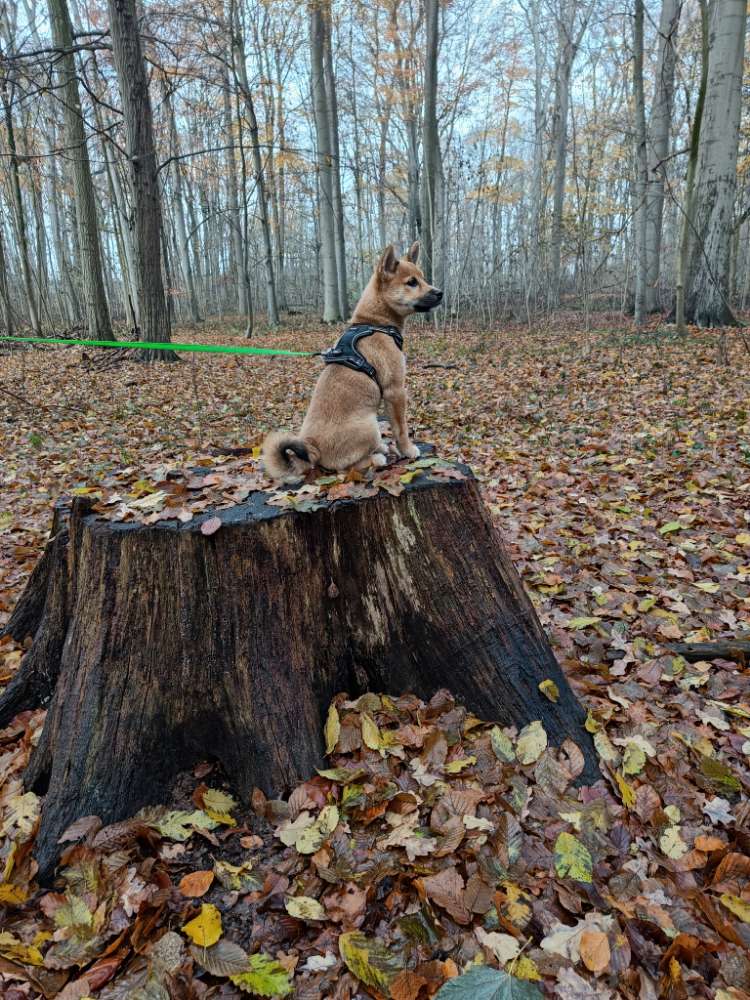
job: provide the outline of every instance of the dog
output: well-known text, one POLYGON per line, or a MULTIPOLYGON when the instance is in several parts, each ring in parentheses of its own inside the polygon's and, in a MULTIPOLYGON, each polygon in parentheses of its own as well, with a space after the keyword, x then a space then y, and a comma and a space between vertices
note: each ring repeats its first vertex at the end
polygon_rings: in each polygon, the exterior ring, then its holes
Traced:
POLYGON ((419 450, 410 440, 406 415, 407 397, 405 385, 406 362, 400 347, 405 319, 413 313, 430 311, 442 301, 443 292, 426 281, 422 271, 417 265, 420 243, 414 243, 404 258, 398 259, 391 244, 384 251, 352 315, 351 327, 377 328, 355 342, 356 351, 366 364, 357 371, 335 356, 342 351, 333 349, 322 356, 336 363, 329 363, 319 377, 299 434, 276 432, 269 434, 261 448, 264 469, 274 479, 290 482, 297 479, 313 466, 337 472, 386 466, 387 448, 383 442, 377 417, 379 406, 383 401, 400 456, 410 459, 418 458, 419 450))

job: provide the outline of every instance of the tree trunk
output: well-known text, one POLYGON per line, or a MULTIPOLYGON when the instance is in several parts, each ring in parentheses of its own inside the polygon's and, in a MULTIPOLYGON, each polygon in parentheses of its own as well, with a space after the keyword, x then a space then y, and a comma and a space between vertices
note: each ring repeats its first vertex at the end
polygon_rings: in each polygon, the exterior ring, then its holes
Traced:
POLYGON ((684 204, 682 213, 680 239, 678 255, 675 300, 675 322, 678 332, 685 333, 686 305, 689 255, 693 237, 695 208, 695 180, 700 144, 700 137, 708 80, 709 56, 709 15, 708 0, 699 0, 701 16, 701 74, 698 94, 691 129, 684 204))
POLYGON ((250 294, 245 263, 242 234, 243 228, 238 196, 237 170, 234 140, 234 124, 232 112, 229 74, 224 70, 222 77, 223 103, 223 126, 227 144, 226 157, 226 165, 228 212, 232 252, 231 257, 233 263, 237 290, 237 302, 240 315, 245 318, 249 310, 250 294))
POLYGON ((696 200, 694 226, 686 291, 686 317, 700 326, 708 327, 736 324, 729 302, 729 273, 735 197, 747 9, 746 0, 713 0, 710 16, 708 81, 701 130, 695 193, 696 200))
POLYGON ((172 164, 172 174, 174 181, 174 195, 173 200, 177 250, 177 254, 187 293, 191 319, 194 324, 202 323, 195 287, 190 259, 190 248, 186 224, 180 156, 180 147, 171 92, 166 78, 162 80, 164 102, 169 122, 170 144, 170 154, 175 157, 172 164))
POLYGON ((560 306, 562 259, 563 217, 567 156, 567 129, 571 73, 576 50, 570 37, 572 25, 567 23, 563 12, 558 23, 558 53, 555 77, 555 97, 552 127, 552 146, 554 158, 553 200, 550 242, 550 280, 548 296, 548 307, 554 309, 560 306))
POLYGON ((336 256, 338 299, 339 309, 343 319, 349 316, 346 267, 346 254, 343 203, 341 187, 341 163, 336 86, 333 64, 332 43, 331 10, 329 2, 324 13, 324 82, 329 123, 329 132, 331 147, 331 164, 334 224, 334 240, 336 256))
POLYGON ((659 28, 659 44, 654 91, 648 133, 648 160, 646 184, 646 289, 645 310, 653 313, 659 309, 659 290, 666 163, 669 151, 673 104, 677 33, 682 9, 682 0, 662 0, 659 28))
POLYGON ((237 13, 235 8, 235 21, 232 34, 233 46, 233 66, 235 81, 242 95, 250 136, 250 143, 256 182, 256 198, 259 212, 264 250, 264 263, 268 324, 273 327, 279 326, 279 319, 273 265, 273 253, 264 170, 259 141, 259 132, 252 94, 247 76, 245 50, 237 13))
POLYGON ((634 223, 636 251, 635 256, 635 293, 634 320, 636 328, 641 329, 645 318, 647 267, 646 246, 647 239, 646 224, 647 157, 645 107, 643 70, 644 50, 644 0, 635 0, 633 47, 634 56, 633 65, 635 164, 635 181, 634 190, 635 198, 634 223))
POLYGON ((325 0, 312 0, 310 10, 311 70, 312 96, 316 137, 319 190, 318 206, 319 210, 321 253, 323 269, 323 321, 327 323, 339 322, 343 318, 339 300, 338 262, 336 250, 336 225, 334 215, 333 159, 328 102, 325 84, 325 14, 322 8, 325 0))
POLYGON ((2 96, 9 153, 9 171, 18 240, 18 249, 21 261, 21 269, 24 289, 32 332, 37 336, 41 336, 41 326, 31 267, 28 236, 21 187, 17 150, 11 110, 11 95, 7 79, 2 84, 2 96))
POLYGON ((65 140, 68 148, 67 159, 71 166, 76 207, 82 288, 86 311, 86 326, 88 334, 92 339, 112 340, 113 334, 103 277, 100 240, 95 196, 80 101, 73 48, 73 32, 66 0, 47 0, 54 44, 64 53, 56 62, 62 101, 65 140))
MULTIPOLYGON (((136 0, 108 0, 112 46, 122 104, 133 202, 138 310, 142 341, 162 343, 171 341, 171 330, 162 274, 161 249, 162 215, 153 132, 151 103, 136 14, 136 0)), ((143 353, 146 360, 175 360, 172 352, 161 350, 143 353)))
POLYGON ((256 493, 244 504, 198 516, 187 525, 114 523, 98 519, 85 497, 57 507, 52 538, 5 631, 19 639, 33 634, 33 642, 0 703, 0 727, 21 709, 51 697, 44 730, 26 773, 27 786, 46 792, 36 850, 43 878, 52 872, 60 833, 77 817, 94 813, 109 823, 165 798, 175 774, 205 758, 216 757, 243 798, 256 786, 277 795, 314 771, 322 762, 321 728, 330 699, 340 691, 414 692, 423 698, 446 686, 478 717, 520 727, 539 719, 554 746, 571 737, 587 759, 584 780, 596 781, 599 769, 583 716, 487 513, 470 470, 458 466, 459 480, 421 474, 398 496, 331 502, 305 513, 267 505, 268 494, 256 493), (222 529, 207 537, 199 530, 210 515, 222 519, 222 529), (538 685, 552 679, 560 691, 557 703, 543 696, 538 685))
POLYGON ((437 60, 439 44, 439 0, 425 0, 425 15, 426 45, 424 71, 423 151, 421 226, 421 244, 422 266, 426 279, 432 282, 435 260, 436 217, 439 158, 439 139, 437 121, 437 60))

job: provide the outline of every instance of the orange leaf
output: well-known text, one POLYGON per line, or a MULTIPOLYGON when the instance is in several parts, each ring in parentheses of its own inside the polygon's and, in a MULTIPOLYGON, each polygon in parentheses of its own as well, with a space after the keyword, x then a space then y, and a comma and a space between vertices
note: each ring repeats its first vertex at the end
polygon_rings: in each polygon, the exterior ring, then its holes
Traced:
POLYGON ((579 948, 581 958, 588 969, 596 974, 606 970, 610 961, 610 946, 606 934, 600 931, 584 931, 581 936, 579 948))
POLYGON ((202 897, 207 892, 214 880, 214 875, 213 871, 204 870, 192 872, 186 875, 182 878, 179 884, 179 889, 183 896, 190 898, 202 897))

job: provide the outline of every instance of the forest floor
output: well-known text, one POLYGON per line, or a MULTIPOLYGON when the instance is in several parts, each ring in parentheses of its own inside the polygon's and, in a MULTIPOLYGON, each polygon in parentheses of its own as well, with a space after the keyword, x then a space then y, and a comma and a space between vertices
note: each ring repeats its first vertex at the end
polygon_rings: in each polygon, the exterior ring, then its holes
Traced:
MULTIPOLYGON (((631 334, 604 318, 595 332, 580 332, 572 314, 547 330, 439 335, 425 327, 407 333, 412 436, 470 464, 563 665, 585 705, 602 765, 602 778, 592 789, 576 789, 577 755, 548 748, 538 728, 520 733, 479 724, 442 694, 425 707, 395 691, 338 704, 329 717, 330 770, 307 780, 286 802, 238 802, 208 764, 177 782, 173 801, 131 823, 101 830, 91 817, 72 830, 55 893, 37 887, 32 850, 40 801, 19 780, 44 717, 41 711, 23 713, 0 737, 0 994, 5 998, 184 998, 257 996, 439 998, 749 998, 750 986, 750 668, 728 660, 690 663, 670 651, 672 643, 750 636, 750 356, 740 334, 631 334)), ((162 487, 168 469, 223 463, 234 496, 255 460, 215 455, 214 448, 255 447, 269 428, 298 424, 320 365, 316 359, 196 357, 181 364, 142 366, 111 353, 54 348, 4 355, 0 380, 0 629, 44 546, 53 501, 67 490, 87 493, 121 517, 160 518, 171 499, 162 487)), ((259 336, 256 345, 318 350, 332 343, 333 332, 313 326, 259 336)), ((230 326, 182 330, 176 338, 242 343, 230 326)), ((13 675, 23 650, 9 638, 0 642, 0 685, 13 675)), ((186 517, 211 498, 179 500, 186 517)))

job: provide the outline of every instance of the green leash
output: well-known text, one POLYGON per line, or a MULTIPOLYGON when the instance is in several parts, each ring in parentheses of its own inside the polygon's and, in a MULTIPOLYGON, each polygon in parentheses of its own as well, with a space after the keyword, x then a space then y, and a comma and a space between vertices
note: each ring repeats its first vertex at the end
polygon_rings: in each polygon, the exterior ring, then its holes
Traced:
POLYGON ((5 341, 21 343, 31 343, 65 345, 79 345, 97 347, 123 348, 143 350, 181 351, 245 355, 260 355, 304 357, 316 356, 317 352, 311 352, 228 345, 212 345, 138 341, 140 342, 95 340, 71 338, 17 337, 0 334, 0 342, 5 341))

